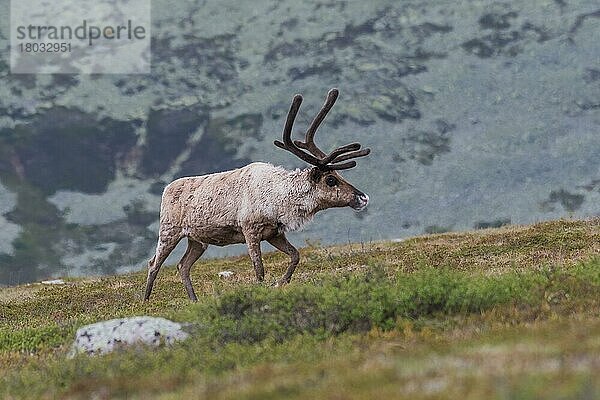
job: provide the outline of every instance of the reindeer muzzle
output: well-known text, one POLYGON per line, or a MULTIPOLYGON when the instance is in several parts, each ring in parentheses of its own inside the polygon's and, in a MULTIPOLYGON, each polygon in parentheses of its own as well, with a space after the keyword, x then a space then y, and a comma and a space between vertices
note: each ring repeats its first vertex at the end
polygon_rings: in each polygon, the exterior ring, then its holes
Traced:
POLYGON ((361 192, 357 192, 359 193, 356 193, 354 198, 349 205, 350 205, 350 207, 357 211, 361 211, 365 208, 366 208, 369 202, 369 196, 366 194, 361 192))

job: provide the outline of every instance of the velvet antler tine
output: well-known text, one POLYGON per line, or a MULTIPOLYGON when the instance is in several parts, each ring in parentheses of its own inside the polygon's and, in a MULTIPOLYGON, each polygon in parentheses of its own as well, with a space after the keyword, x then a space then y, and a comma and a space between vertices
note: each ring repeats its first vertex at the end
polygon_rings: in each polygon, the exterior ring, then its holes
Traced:
POLYGON ((294 97, 287 116, 285 126, 284 125, 283 137, 284 143, 288 146, 293 146, 291 138, 292 129, 293 125, 301 104, 303 100, 302 96, 300 94, 296 94, 294 97))
POLYGON ((294 145, 291 136, 294 121, 296 117, 303 99, 300 94, 296 94, 293 99, 286 120, 283 132, 283 142, 277 141, 273 141, 276 146, 288 151, 297 156, 297 157, 310 164, 321 167, 321 160, 306 153, 294 145))
POLYGON ((339 170, 352 168, 357 165, 355 161, 345 161, 351 159, 365 156, 370 153, 370 149, 366 149, 360 150, 361 146, 358 142, 339 147, 328 154, 319 149, 314 142, 314 136, 318 128, 326 116, 333 106, 339 94, 338 90, 334 88, 329 91, 325 102, 318 114, 313 120, 305 135, 305 142, 291 139, 292 128, 302 102, 302 96, 298 94, 294 96, 290 109, 287 116, 283 132, 283 142, 275 139, 274 144, 278 147, 290 152, 306 162, 315 166, 324 171, 339 170))
POLYGON ((322 158, 326 156, 326 153, 319 149, 314 142, 314 136, 318 128, 325 118, 326 116, 333 106, 338 98, 339 92, 335 87, 329 91, 325 102, 318 114, 314 118, 306 132, 305 138, 305 142, 295 141, 296 146, 302 149, 308 150, 312 154, 317 157, 322 158))
POLYGON ((321 109, 317 115, 313 120, 306 133, 306 142, 313 142, 314 135, 316 131, 320 125, 335 103, 339 95, 338 89, 333 88, 328 92, 326 100, 321 109))
POLYGON ((287 146, 291 143, 291 133, 293 125, 303 99, 300 94, 296 94, 293 99, 287 116, 283 132, 283 143, 277 140, 273 141, 275 145, 283 149, 288 150, 287 146))
POLYGON ((337 157, 345 153, 359 150, 361 146, 359 143, 353 143, 337 148, 324 158, 320 161, 324 164, 328 164, 332 162, 337 157))
POLYGON ((357 165, 356 161, 350 161, 340 164, 329 164, 327 167, 328 170, 343 170, 352 168, 356 166, 357 165))
POLYGON ((356 158, 366 156, 371 153, 369 148, 365 149, 363 149, 358 151, 352 152, 338 156, 330 162, 333 164, 348 160, 354 158, 356 158))

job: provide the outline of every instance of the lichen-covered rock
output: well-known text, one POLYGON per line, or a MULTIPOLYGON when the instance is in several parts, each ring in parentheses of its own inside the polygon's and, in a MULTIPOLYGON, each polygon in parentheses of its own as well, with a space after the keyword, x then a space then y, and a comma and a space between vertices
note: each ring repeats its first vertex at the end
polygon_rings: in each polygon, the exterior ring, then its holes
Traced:
POLYGON ((72 346, 71 355, 83 353, 90 355, 105 354, 121 347, 141 344, 153 346, 166 345, 171 345, 178 341, 184 340, 189 336, 182 328, 181 324, 161 318, 141 316, 135 317, 109 320, 81 327, 77 330, 75 341, 72 346))

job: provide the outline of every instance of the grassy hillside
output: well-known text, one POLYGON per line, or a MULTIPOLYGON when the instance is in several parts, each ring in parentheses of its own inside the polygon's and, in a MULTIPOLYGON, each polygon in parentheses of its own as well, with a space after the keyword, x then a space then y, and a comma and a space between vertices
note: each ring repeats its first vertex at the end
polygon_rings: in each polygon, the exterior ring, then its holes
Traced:
MULTIPOLYGON (((417 399, 490 398, 573 398, 590 399, 600 397, 600 219, 585 221, 557 221, 522 227, 509 227, 465 233, 424 236, 396 243, 367 243, 333 247, 311 246, 301 250, 302 261, 291 285, 277 289, 254 283, 249 261, 245 257, 200 261, 193 270, 193 278, 200 300, 196 305, 189 302, 174 268, 165 268, 160 274, 150 303, 140 301, 146 273, 70 281, 61 286, 33 285, 0 289, 0 395, 4 398, 220 398, 291 398, 368 399, 380 396, 417 399), (173 347, 156 350, 136 348, 96 358, 65 358, 76 329, 83 324, 130 315, 154 315, 191 323, 192 339, 173 347), (223 269, 236 272, 231 278, 223 279, 216 274, 223 269)), ((285 270, 287 259, 280 254, 266 254, 267 282, 273 281, 285 270)))

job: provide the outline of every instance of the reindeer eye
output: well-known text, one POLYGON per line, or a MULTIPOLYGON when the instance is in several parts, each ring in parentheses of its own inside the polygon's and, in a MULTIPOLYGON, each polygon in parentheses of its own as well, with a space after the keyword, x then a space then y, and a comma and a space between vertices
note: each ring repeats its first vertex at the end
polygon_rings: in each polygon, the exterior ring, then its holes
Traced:
POLYGON ((328 186, 333 187, 337 185, 338 184, 338 180, 333 176, 329 175, 331 176, 327 176, 325 181, 328 186))

